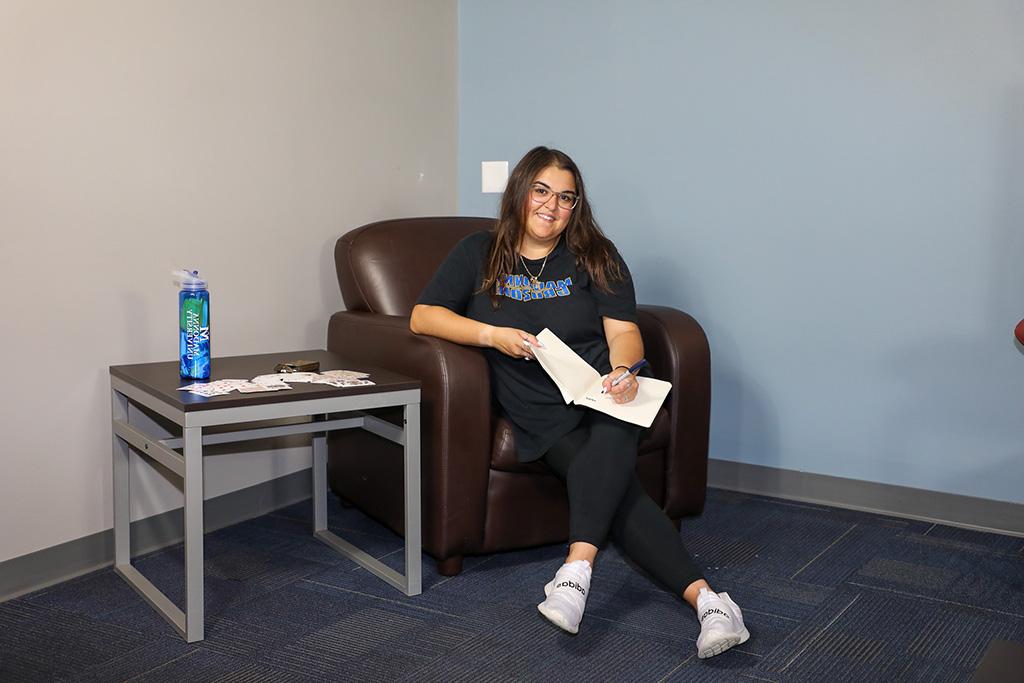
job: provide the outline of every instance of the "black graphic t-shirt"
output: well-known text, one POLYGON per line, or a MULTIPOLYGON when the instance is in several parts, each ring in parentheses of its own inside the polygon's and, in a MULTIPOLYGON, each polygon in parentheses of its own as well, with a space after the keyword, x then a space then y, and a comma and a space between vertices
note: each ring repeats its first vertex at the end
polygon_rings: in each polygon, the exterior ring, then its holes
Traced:
MULTIPOLYGON (((538 279, 538 285, 532 288, 525 270, 519 262, 514 272, 500 278, 497 286, 500 305, 496 310, 492 307, 490 292, 479 292, 492 240, 492 232, 480 232, 466 237, 450 252, 416 303, 445 307, 460 315, 494 326, 519 328, 535 335, 547 327, 600 373, 610 373, 609 352, 604 333, 602 317, 632 322, 637 320, 634 287, 626 267, 619 256, 615 256, 626 276, 624 280, 611 283, 611 293, 602 292, 592 285, 585 269, 577 268, 575 257, 561 240, 545 260, 526 260, 526 266, 538 279)), ((563 436, 576 427, 586 409, 565 403, 557 387, 538 363, 510 357, 495 349, 484 349, 491 373, 492 392, 499 406, 513 426, 519 460, 526 462, 538 459, 563 436)))

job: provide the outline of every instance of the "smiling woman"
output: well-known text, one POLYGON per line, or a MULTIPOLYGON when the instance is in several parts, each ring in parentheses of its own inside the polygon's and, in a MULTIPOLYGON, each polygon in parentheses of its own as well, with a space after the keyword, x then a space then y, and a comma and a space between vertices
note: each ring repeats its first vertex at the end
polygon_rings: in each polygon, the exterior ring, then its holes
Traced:
MULTIPOLYGON (((481 290, 494 290, 500 276, 515 273, 523 260, 542 260, 553 252, 564 232, 564 242, 601 291, 610 292, 609 280, 623 280, 624 269, 612 243, 604 235, 593 216, 582 176, 574 161, 561 151, 537 146, 528 152, 515 166, 503 194, 494 243, 485 270, 481 290)), ((498 300, 492 295, 492 302, 496 304, 498 300)))
POLYGON ((560 151, 539 146, 529 151, 513 170, 502 199, 500 215, 494 230, 470 235, 454 247, 420 297, 409 320, 412 331, 463 344, 483 347, 490 371, 493 396, 513 429, 515 454, 521 462, 541 462, 566 483, 570 515, 569 552, 564 562, 544 589, 546 599, 537 607, 544 617, 567 632, 576 633, 582 619, 596 555, 609 538, 614 539, 634 561, 697 610, 701 626, 697 655, 702 658, 718 654, 749 638, 740 610, 727 594, 715 594, 692 561, 671 521, 645 491, 636 473, 639 427, 564 401, 560 390, 533 360, 533 349, 543 347, 535 335, 548 328, 591 366, 603 372, 604 399, 627 404, 636 398, 639 385, 635 377, 645 353, 639 329, 632 278, 624 261, 594 220, 580 171, 570 157, 560 151))
POLYGON ((578 198, 575 192, 575 182, 572 173, 555 166, 548 166, 538 174, 531 185, 529 194, 530 203, 525 206, 524 229, 518 249, 520 256, 535 259, 549 254, 567 225, 578 198))

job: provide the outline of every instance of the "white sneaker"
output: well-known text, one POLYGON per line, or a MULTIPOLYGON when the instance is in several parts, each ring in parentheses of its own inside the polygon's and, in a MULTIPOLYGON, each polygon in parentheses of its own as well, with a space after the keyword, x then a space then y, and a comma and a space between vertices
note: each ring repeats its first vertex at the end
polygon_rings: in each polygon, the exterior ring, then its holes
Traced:
POLYGON ((552 582, 545 586, 546 600, 538 605, 538 609, 543 616, 560 628, 572 634, 576 634, 585 609, 586 599, 590 586, 592 571, 589 563, 584 559, 561 565, 552 582))
POLYGON ((701 632, 697 640, 698 657, 702 659, 717 655, 736 645, 746 642, 751 635, 744 625, 741 610, 726 593, 715 593, 706 588, 701 588, 697 599, 697 612, 701 627, 701 632))

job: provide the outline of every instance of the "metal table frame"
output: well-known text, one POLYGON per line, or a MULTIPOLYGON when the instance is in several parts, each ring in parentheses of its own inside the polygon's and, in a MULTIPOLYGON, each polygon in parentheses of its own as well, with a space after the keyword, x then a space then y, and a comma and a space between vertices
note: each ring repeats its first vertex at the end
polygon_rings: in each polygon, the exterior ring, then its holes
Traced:
POLYGON ((203 446, 295 434, 312 434, 313 531, 315 537, 410 596, 422 593, 420 479, 420 390, 413 389, 185 412, 119 378, 111 376, 115 570, 190 643, 204 639, 203 446), (361 428, 404 446, 405 572, 404 576, 327 529, 327 431, 361 428), (142 456, 142 461, 155 461, 178 476, 183 482, 186 607, 183 612, 130 563, 130 454, 132 449, 142 456), (129 402, 143 406, 171 420, 183 430, 181 438, 155 438, 129 423, 129 402), (205 434, 203 428, 296 417, 312 418, 309 422, 205 434), (392 406, 404 406, 404 428, 359 411, 392 406))

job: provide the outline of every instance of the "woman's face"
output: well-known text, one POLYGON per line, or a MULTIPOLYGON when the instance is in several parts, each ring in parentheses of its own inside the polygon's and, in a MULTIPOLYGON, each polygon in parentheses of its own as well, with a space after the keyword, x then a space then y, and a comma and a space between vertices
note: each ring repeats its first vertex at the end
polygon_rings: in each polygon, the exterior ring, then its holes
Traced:
POLYGON ((559 196, 567 193, 576 194, 576 186, 573 174, 569 171, 553 166, 548 166, 534 178, 531 188, 545 188, 547 192, 539 192, 532 189, 527 194, 525 213, 525 230, 521 249, 551 249, 567 226, 573 210, 559 206, 559 196), (539 199, 539 195, 544 195, 543 199, 539 199))

